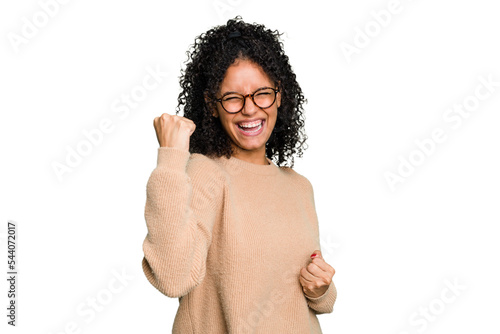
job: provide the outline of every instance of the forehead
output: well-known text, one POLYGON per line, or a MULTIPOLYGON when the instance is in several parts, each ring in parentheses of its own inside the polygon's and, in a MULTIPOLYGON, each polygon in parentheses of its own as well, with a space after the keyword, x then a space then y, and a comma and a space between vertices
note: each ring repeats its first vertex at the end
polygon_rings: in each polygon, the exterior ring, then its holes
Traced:
POLYGON ((230 66, 228 68, 226 72, 220 88, 221 93, 232 91, 243 93, 250 93, 261 87, 268 86, 273 87, 273 83, 261 66, 249 60, 244 60, 238 59, 230 66))

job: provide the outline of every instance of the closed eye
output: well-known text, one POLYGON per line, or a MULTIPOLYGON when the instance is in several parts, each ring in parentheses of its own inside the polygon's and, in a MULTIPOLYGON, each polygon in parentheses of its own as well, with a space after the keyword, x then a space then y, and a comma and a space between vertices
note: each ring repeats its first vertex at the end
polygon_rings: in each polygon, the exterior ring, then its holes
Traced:
POLYGON ((224 100, 225 101, 233 100, 238 99, 242 99, 239 97, 234 96, 230 97, 225 97, 224 100))

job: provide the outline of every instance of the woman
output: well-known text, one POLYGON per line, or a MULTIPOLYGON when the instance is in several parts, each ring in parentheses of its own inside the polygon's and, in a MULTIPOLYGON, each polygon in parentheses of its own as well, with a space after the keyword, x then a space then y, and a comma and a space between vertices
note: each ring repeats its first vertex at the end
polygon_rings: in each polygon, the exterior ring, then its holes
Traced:
POLYGON ((256 24, 247 24, 238 17, 224 25, 213 28, 197 38, 189 55, 188 63, 180 81, 182 89, 178 99, 177 114, 183 105, 184 117, 164 113, 153 121, 159 143, 157 164, 148 181, 145 214, 148 232, 143 244, 144 256, 142 264, 144 272, 150 283, 166 296, 179 298, 179 307, 173 325, 173 333, 322 333, 316 314, 332 312, 337 293, 332 278, 336 271, 321 257, 318 226, 312 186, 306 178, 293 170, 293 154, 301 155, 304 142, 302 105, 304 97, 279 40, 279 33, 256 24))

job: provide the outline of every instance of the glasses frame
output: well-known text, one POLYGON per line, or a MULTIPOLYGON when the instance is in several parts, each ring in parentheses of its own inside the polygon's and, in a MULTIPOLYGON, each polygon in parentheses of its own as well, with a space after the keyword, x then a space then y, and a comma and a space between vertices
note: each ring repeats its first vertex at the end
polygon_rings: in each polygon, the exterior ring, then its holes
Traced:
POLYGON ((252 93, 244 95, 240 93, 236 92, 227 92, 223 94, 220 98, 212 100, 215 102, 219 102, 221 106, 227 113, 231 114, 235 114, 240 112, 244 109, 247 97, 251 97, 251 99, 255 106, 262 109, 266 109, 271 107, 276 101, 277 94, 280 92, 280 88, 265 87, 261 87, 256 90, 252 93), (240 95, 243 99, 243 104, 241 109, 235 112, 231 112, 225 109, 222 102, 222 99, 226 96, 231 94, 240 95), (261 107, 255 103, 254 96, 255 94, 264 89, 270 89, 274 91, 275 93, 274 100, 269 106, 265 107, 261 107))

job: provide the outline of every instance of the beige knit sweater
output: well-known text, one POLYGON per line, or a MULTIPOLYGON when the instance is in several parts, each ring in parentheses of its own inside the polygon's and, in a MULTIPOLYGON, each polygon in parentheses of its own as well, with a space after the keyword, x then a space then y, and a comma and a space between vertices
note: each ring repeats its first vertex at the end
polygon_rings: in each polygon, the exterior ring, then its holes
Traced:
POLYGON ((300 269, 310 263, 313 250, 320 249, 318 225, 312 186, 307 179, 290 168, 276 166, 269 158, 270 165, 258 165, 235 158, 212 158, 175 148, 159 147, 157 164, 148 181, 145 216, 148 232, 143 244, 144 257, 142 263, 143 270, 150 283, 167 297, 179 297, 179 305, 171 333, 243 333, 287 333, 322 333, 316 314, 332 312, 337 294, 333 281, 324 295, 317 298, 306 298, 299 281, 300 269))

